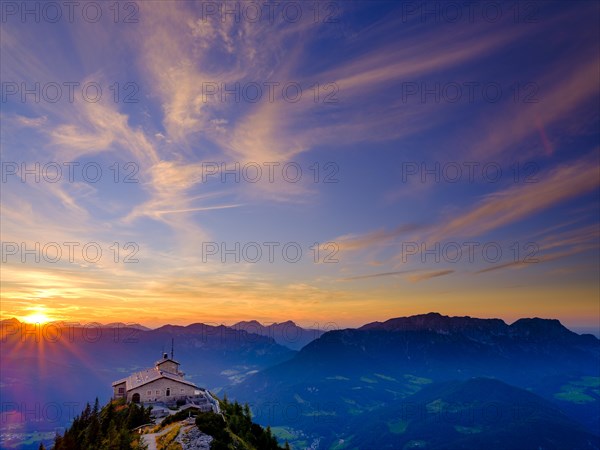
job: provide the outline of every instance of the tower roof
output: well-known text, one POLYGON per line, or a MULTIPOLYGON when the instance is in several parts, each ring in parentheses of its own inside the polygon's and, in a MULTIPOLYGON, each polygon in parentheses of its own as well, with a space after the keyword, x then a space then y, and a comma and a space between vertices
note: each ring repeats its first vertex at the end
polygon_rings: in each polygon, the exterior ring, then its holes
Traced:
POLYGON ((155 362, 155 366, 157 366, 163 363, 170 361, 179 366, 180 364, 180 363, 173 359, 167 356, 166 356, 162 359, 155 362))

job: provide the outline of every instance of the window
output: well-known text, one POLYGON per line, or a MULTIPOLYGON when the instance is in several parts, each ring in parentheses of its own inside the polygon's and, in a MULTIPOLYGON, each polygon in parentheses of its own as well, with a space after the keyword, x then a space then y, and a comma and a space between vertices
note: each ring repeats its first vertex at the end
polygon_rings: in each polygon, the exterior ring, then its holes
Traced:
POLYGON ((166 396, 170 396, 170 388, 167 388, 166 391, 166 396))
POLYGON ((182 393, 186 392, 185 391, 185 389, 181 388, 180 391, 182 393))
POLYGON ((156 395, 160 395, 161 390, 160 392, 160 390, 156 390, 156 395))
POLYGON ((121 387, 119 388, 118 389, 118 393, 120 394, 124 394, 125 390, 125 388, 121 387))
POLYGON ((150 390, 149 391, 148 389, 147 394, 149 397, 152 393, 152 391, 150 390))

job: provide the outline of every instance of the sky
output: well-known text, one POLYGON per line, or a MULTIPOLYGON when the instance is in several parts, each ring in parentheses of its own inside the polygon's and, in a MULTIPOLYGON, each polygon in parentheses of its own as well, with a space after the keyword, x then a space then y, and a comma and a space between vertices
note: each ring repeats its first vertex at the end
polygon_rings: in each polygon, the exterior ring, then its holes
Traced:
POLYGON ((267 323, 289 320, 315 328, 355 326, 372 321, 427 312, 501 318, 510 323, 520 317, 557 318, 570 327, 597 327, 600 319, 599 293, 599 3, 590 1, 544 2, 241 2, 65 2, 3 2, 0 20, 0 104, 2 269, 1 274, 1 318, 159 324, 224 323, 255 319, 267 323))

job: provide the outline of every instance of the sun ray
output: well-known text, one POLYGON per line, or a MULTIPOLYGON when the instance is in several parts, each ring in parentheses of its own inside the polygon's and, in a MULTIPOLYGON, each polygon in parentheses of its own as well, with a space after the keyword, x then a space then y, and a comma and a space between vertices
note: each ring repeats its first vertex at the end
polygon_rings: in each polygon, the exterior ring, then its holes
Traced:
POLYGON ((21 317, 21 320, 26 323, 33 324, 45 324, 52 321, 54 319, 47 314, 44 310, 40 308, 36 308, 36 310, 30 314, 25 316, 21 317))

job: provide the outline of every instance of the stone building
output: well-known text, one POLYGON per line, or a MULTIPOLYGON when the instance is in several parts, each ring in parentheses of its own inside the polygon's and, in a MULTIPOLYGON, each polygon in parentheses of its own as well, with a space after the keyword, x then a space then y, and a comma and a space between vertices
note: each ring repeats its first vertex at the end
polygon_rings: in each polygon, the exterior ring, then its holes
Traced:
POLYGON ((207 391, 198 387, 193 383, 185 379, 183 373, 179 369, 180 364, 165 353, 162 359, 156 362, 154 367, 134 373, 127 377, 116 381, 112 383, 114 399, 125 398, 127 402, 142 403, 158 403, 173 404, 178 402, 185 403, 189 399, 196 399, 204 397, 209 403, 212 398, 207 391))

